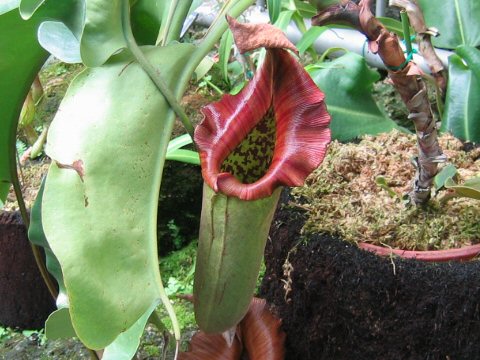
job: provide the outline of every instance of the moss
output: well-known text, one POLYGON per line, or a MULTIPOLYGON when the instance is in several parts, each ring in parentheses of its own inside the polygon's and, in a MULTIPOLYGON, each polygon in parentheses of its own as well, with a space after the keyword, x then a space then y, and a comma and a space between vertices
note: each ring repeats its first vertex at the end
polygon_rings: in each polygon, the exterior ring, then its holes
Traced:
MULTIPOLYGON (((174 297, 174 295, 185 294, 191 294, 193 291, 193 281, 196 253, 196 242, 192 242, 187 246, 180 250, 172 253, 168 256, 162 258, 160 262, 160 269, 165 288, 170 297, 177 316, 178 321, 182 330, 186 330, 196 328, 196 324, 193 310, 193 306, 189 301, 174 297)), ((162 320, 168 328, 171 328, 171 322, 165 309, 160 306, 162 320)))
MULTIPOLYGON (((445 191, 441 192, 424 208, 407 207, 401 197, 409 191, 414 174, 414 170, 410 163, 410 158, 416 155, 415 136, 393 132, 375 137, 367 136, 358 144, 341 144, 337 142, 332 143, 324 163, 307 180, 305 186, 297 189, 293 192, 299 205, 307 209, 309 218, 304 227, 304 232, 327 232, 339 235, 349 241, 364 241, 407 249, 445 249, 480 242, 480 207, 478 201, 470 199, 454 199, 442 204, 445 191), (387 191, 378 186, 375 180, 379 176, 385 177, 388 186, 396 195, 392 197, 387 191)), ((450 135, 443 135, 440 140, 442 146, 449 159, 459 170, 460 177, 467 178, 480 172, 479 149, 464 153, 462 143, 450 135)))

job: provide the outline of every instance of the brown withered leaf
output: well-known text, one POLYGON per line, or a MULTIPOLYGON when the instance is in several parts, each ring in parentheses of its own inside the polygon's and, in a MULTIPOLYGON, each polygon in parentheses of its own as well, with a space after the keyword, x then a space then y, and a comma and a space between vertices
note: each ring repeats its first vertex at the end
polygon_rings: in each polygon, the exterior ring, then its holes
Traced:
POLYGON ((235 43, 238 49, 242 54, 252 50, 257 49, 262 47, 267 48, 276 48, 289 49, 298 55, 298 51, 293 43, 291 43, 283 32, 279 29, 272 25, 263 23, 264 24, 255 24, 241 23, 232 17, 227 15, 227 21, 235 39, 235 43))
POLYGON ((285 356, 285 350, 284 345, 286 334, 280 329, 281 321, 268 310, 265 299, 253 298, 249 310, 239 326, 240 330, 240 336, 248 356, 248 360, 282 360, 285 356))
POLYGON ((340 24, 351 25, 356 28, 360 30, 359 15, 359 9, 358 5, 352 2, 353 1, 344 0, 339 3, 331 6, 321 11, 316 15, 312 19, 312 26, 321 26, 331 24, 340 24))
POLYGON ((207 334, 201 331, 194 335, 190 343, 189 350, 188 352, 181 352, 178 357, 179 360, 239 360, 242 352, 242 346, 238 337, 235 337, 230 348, 221 334, 207 334))
MULTIPOLYGON (((242 321, 237 325, 235 337, 230 348, 221 334, 207 334, 201 331, 194 335, 190 344, 189 351, 180 353, 178 359, 185 360, 283 360, 285 355, 285 349, 284 344, 286 335, 281 329, 281 320, 278 319, 270 312, 264 299, 252 298, 249 309, 242 321)), ((191 301, 193 297, 182 297, 191 301)))

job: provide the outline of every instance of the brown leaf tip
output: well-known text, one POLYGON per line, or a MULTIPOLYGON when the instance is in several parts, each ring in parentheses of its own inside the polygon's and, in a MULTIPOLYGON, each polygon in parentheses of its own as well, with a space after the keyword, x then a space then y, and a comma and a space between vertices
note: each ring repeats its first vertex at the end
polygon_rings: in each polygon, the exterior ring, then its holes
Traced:
POLYGON ((298 51, 294 44, 290 42, 284 33, 279 29, 273 25, 262 23, 253 24, 241 23, 227 14, 226 18, 233 35, 236 45, 240 53, 245 53, 262 47, 267 48, 276 48, 289 49, 298 55, 298 51))

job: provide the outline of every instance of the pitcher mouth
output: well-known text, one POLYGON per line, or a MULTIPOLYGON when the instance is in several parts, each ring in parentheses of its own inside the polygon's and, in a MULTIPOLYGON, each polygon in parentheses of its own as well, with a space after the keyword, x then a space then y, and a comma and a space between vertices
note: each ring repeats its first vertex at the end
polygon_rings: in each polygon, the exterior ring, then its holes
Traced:
MULTIPOLYGON (((205 117, 195 130, 195 140, 199 149, 203 178, 214 191, 245 200, 253 200, 270 196, 278 186, 301 186, 306 178, 323 161, 330 138, 330 118, 324 100, 324 95, 296 59, 286 49, 275 47, 279 44, 290 49, 294 45, 288 46, 276 36, 269 36, 263 42, 257 39, 254 44, 266 47, 267 51, 264 63, 244 89, 236 95, 224 95, 220 101, 208 105, 201 110, 205 117), (271 44, 271 39, 275 39, 275 44, 271 44)), ((242 26, 247 26, 251 33, 253 24, 241 24, 233 20, 236 32, 242 33, 242 26)), ((262 28, 271 25, 261 24, 262 28)))

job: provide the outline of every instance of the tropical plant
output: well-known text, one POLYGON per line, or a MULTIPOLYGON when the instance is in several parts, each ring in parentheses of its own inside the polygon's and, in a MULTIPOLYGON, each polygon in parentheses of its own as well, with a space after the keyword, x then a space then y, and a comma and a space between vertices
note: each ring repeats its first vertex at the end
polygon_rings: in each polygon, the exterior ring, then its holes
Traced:
MULTIPOLYGON (((181 148, 192 140, 193 128, 178 102, 196 69, 226 29, 225 14, 237 16, 253 1, 249 0, 226 1, 204 39, 197 45, 179 42, 182 25, 192 6, 192 1, 171 1, 162 3, 146 0, 131 1, 125 0, 9 0, 0 5, 0 49, 5 56, 0 63, 0 93, 5 100, 0 111, 1 126, 0 193, 2 201, 12 182, 39 262, 43 266, 37 247, 44 247, 47 258, 46 266, 58 284, 58 290, 44 267, 43 274, 59 309, 47 320, 46 331, 49 338, 76 336, 88 347, 95 350, 104 349, 103 359, 120 359, 133 357, 146 323, 150 321, 161 327, 155 309, 161 302, 169 312, 177 345, 180 338, 178 323, 161 281, 156 246, 156 213, 163 166, 167 158, 198 164, 198 154, 181 148), (49 129, 46 151, 52 162, 29 218, 22 197, 16 172, 15 145, 16 128, 22 104, 37 73, 50 53, 67 62, 82 62, 86 67, 72 82, 49 129), (175 115, 181 119, 189 135, 170 141, 175 115)), ((296 51, 280 31, 270 26, 244 26, 229 18, 241 53, 260 46, 267 46, 265 62, 250 83, 235 98, 229 95, 204 110, 206 119, 195 136, 206 181, 199 251, 195 277, 195 308, 200 328, 220 332, 234 328, 246 313, 254 290, 269 226, 282 185, 298 185, 323 159, 329 139, 329 117, 323 102, 323 95, 304 70, 284 48, 296 51), (218 313, 211 311, 218 303, 218 296, 224 296, 218 313), (241 115, 234 109, 237 104, 243 109, 241 115), (221 251, 226 245, 233 247, 229 252, 221 251), (245 167, 237 167, 245 156, 245 167), (220 246, 208 247, 211 240, 220 246), (247 248, 238 238, 252 245, 247 248)))
POLYGON ((480 45, 480 28, 476 19, 480 16, 480 4, 474 0, 449 0, 442 2, 441 6, 434 2, 423 0, 417 0, 425 16, 425 20, 429 27, 437 29, 440 35, 432 39, 433 43, 436 47, 456 50, 454 54, 449 57, 447 91, 446 89, 445 109, 443 114, 441 131, 451 131, 454 136, 466 141, 480 142, 480 123, 476 116, 480 108, 480 72, 478 66, 480 59, 480 53, 478 49, 480 45))
POLYGON ((330 137, 328 126, 330 119, 323 101, 324 96, 302 67, 283 48, 297 51, 278 28, 265 24, 255 25, 239 23, 229 17, 230 26, 240 52, 245 53, 263 45, 267 50, 265 61, 250 83, 236 96, 226 95, 220 101, 203 108, 205 119, 198 127, 195 134, 195 141, 199 149, 203 176, 205 181, 198 253, 194 287, 196 317, 198 325, 207 332, 224 332, 235 326, 246 313, 256 282, 270 225, 279 196, 281 186, 298 186, 323 160, 330 137))
MULTIPOLYGON (((23 203, 16 173, 15 144, 16 127, 22 103, 35 76, 49 54, 45 49, 62 60, 72 62, 81 61, 88 67, 72 82, 49 131, 47 153, 52 159, 52 165, 32 214, 33 220, 30 234, 33 241, 50 249, 47 265, 55 276, 60 288, 59 297, 50 279, 50 288, 59 305, 59 312, 52 315, 46 330, 55 329, 55 321, 71 319, 70 334, 76 334, 89 348, 100 349, 107 347, 103 358, 118 358, 118 352, 133 354, 146 322, 161 300, 173 319, 175 338, 179 341, 179 331, 175 317, 161 283, 156 249, 155 220, 161 176, 176 112, 191 134, 193 129, 177 102, 185 90, 194 71, 226 29, 225 13, 237 16, 251 4, 250 0, 226 2, 209 32, 198 46, 178 43, 181 27, 192 5, 191 1, 174 1, 158 4, 153 1, 85 1, 84 0, 4 1, 0 6, 1 53, 0 72, 2 76, 0 91, 3 100, 0 113, 2 131, 0 137, 0 194, 3 201, 12 182, 26 222, 30 221, 23 203)), ((193 155, 177 149, 169 155, 196 160, 193 155)), ((62 330, 70 323, 60 321, 62 330)))

